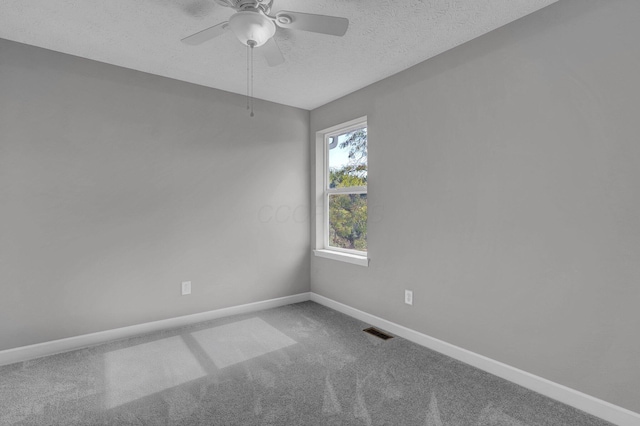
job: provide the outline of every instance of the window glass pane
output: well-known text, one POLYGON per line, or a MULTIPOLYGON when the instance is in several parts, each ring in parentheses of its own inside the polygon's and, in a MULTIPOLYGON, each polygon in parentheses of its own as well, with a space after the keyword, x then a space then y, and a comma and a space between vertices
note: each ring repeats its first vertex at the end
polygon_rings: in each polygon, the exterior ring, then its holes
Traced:
POLYGON ((362 251, 367 251, 367 244, 366 240, 367 232, 367 194, 329 194, 329 246, 362 251))
POLYGON ((329 169, 329 177, 328 182, 329 188, 333 188, 363 186, 367 186, 367 128, 366 127, 329 138, 329 159, 328 163, 329 169))

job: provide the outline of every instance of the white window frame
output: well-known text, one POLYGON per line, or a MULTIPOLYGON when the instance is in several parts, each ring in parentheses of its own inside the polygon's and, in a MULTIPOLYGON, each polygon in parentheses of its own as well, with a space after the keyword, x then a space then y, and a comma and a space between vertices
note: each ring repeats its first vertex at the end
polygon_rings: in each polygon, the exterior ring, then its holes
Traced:
POLYGON ((317 211, 322 212, 321 217, 316 217, 316 247, 314 254, 321 257, 347 262, 363 266, 369 266, 368 252, 331 246, 329 244, 329 196, 336 194, 367 194, 367 187, 329 188, 329 139, 367 126, 367 117, 361 117, 332 127, 316 133, 316 193, 317 211))

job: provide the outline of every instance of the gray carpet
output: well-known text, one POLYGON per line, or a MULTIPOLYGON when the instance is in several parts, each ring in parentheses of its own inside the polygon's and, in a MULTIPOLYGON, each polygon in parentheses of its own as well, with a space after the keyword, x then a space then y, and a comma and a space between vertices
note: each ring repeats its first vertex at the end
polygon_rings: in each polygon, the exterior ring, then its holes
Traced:
POLYGON ((306 302, 260 312, 225 318, 8 366, 0 367, 0 425, 380 425, 461 426, 604 425, 608 423, 398 337, 385 341, 361 332, 366 324, 312 302, 306 302))

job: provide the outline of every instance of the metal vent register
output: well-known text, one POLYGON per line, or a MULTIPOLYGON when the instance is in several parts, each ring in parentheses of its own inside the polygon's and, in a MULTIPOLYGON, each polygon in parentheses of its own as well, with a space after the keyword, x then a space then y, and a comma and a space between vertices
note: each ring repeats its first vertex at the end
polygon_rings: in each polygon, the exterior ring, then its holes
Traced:
POLYGON ((386 340, 393 338, 395 336, 393 336, 374 327, 370 327, 363 330, 363 331, 377 337, 381 339, 386 340))

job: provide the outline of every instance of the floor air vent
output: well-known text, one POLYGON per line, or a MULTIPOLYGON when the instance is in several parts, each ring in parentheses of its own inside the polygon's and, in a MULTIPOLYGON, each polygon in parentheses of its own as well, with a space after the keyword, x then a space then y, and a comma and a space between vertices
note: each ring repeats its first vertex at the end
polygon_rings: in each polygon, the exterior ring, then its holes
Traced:
POLYGON ((370 327, 363 330, 363 331, 377 337, 381 339, 386 340, 393 338, 393 336, 378 329, 374 327, 370 327))

